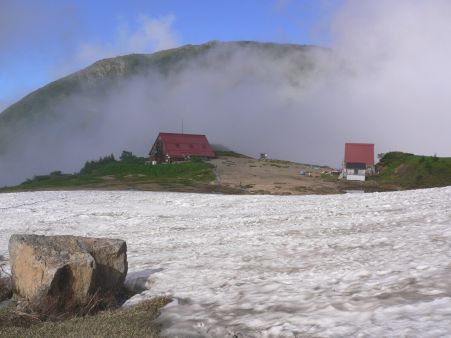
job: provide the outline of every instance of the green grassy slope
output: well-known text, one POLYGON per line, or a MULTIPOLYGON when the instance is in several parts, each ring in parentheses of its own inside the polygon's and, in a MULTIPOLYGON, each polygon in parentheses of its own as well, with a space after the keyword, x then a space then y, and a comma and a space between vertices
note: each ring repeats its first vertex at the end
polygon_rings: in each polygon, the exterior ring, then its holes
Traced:
POLYGON ((451 185, 451 158, 442 158, 434 156, 422 156, 399 152, 389 152, 383 156, 377 165, 380 174, 371 178, 371 180, 375 181, 382 186, 392 186, 404 189, 424 188, 446 186, 451 185))
POLYGON ((145 164, 146 158, 132 157, 116 161, 113 156, 107 156, 96 161, 88 161, 79 173, 71 174, 65 174, 58 171, 47 175, 36 176, 15 187, 6 187, 0 190, 5 192, 35 190, 58 189, 80 189, 84 188, 93 189, 148 189, 165 187, 169 190, 182 190, 175 188, 190 187, 197 187, 204 186, 215 180, 214 167, 210 163, 195 159, 185 162, 169 164, 150 165, 145 164))

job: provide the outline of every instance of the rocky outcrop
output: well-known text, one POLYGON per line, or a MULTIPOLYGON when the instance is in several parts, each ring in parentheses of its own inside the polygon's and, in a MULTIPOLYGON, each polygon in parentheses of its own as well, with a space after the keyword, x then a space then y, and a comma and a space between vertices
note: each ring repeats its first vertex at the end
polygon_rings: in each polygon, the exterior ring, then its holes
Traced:
POLYGON ((127 272, 127 266, 126 245, 125 241, 116 239, 90 238, 70 236, 12 235, 9 242, 9 250, 13 291, 19 295, 29 300, 48 296, 61 297, 75 303, 84 304, 95 291, 117 291, 123 285, 127 272))

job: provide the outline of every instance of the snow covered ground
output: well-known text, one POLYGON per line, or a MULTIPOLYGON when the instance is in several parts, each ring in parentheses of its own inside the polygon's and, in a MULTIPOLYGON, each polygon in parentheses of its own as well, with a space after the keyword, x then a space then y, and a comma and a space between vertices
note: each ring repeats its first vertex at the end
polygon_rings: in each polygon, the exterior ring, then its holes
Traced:
POLYGON ((236 196, 143 192, 49 192, 0 194, 0 255, 7 255, 7 243, 11 233, 64 234, 122 238, 127 241, 130 272, 150 269, 149 290, 130 301, 162 294, 171 295, 177 300, 163 309, 162 318, 166 334, 218 337, 311 337, 451 337, 451 187, 403 192, 322 196, 236 196))

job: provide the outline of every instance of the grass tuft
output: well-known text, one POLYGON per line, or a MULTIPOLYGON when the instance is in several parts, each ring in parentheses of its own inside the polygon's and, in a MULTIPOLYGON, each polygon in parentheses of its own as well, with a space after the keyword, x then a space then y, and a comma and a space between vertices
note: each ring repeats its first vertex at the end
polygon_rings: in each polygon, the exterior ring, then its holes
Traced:
POLYGON ((38 318, 24 317, 15 312, 12 307, 0 309, 0 336, 5 337, 75 337, 156 337, 160 337, 161 326, 154 321, 158 316, 162 307, 171 301, 166 298, 156 298, 144 302, 134 307, 103 311, 93 316, 78 317, 66 320, 56 321, 42 321, 38 318))

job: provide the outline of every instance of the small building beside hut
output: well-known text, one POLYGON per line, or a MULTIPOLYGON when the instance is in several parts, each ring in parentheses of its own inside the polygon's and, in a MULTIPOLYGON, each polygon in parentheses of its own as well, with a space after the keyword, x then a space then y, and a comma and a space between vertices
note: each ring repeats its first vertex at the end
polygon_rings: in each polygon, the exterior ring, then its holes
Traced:
POLYGON ((192 157, 209 158, 214 158, 215 154, 206 136, 205 135, 174 133, 159 133, 159 134, 152 147, 149 153, 151 163, 168 163, 187 160, 192 157))
POLYGON ((343 166, 342 177, 348 180, 361 181, 365 181, 366 177, 375 174, 374 145, 375 144, 361 143, 345 143, 345 153, 343 166))

